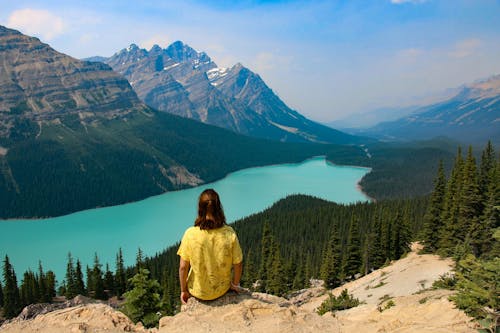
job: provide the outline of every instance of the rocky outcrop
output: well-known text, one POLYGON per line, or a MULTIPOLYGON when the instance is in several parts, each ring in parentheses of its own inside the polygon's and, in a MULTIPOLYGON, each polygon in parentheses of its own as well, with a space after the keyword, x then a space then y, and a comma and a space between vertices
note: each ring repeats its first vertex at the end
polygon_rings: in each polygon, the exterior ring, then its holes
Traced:
MULTIPOLYGON (((467 315, 454 307, 448 298, 453 292, 446 290, 434 290, 428 289, 435 280, 451 270, 451 260, 444 260, 434 255, 418 255, 416 246, 413 252, 403 259, 334 290, 330 292, 337 295, 345 288, 363 302, 360 306, 331 314, 317 315, 316 310, 327 296, 324 289, 318 284, 295 293, 288 299, 260 293, 245 292, 238 294, 231 292, 214 301, 205 302, 190 298, 187 305, 183 306, 180 313, 174 316, 161 318, 158 329, 152 329, 148 331, 165 333, 184 332, 198 333, 207 332, 325 332, 346 333, 355 332, 456 333, 476 333, 475 325, 467 315)), ((119 312, 115 312, 104 305, 91 304, 57 311, 28 320, 17 319, 10 323, 0 327, 1 332, 120 332, 141 332, 145 329, 139 325, 134 325, 119 312)))
POLYGON ((99 118, 110 119, 122 116, 136 109, 144 108, 126 79, 116 73, 106 64, 94 62, 84 62, 70 57, 56 51, 36 38, 24 35, 17 31, 0 26, 0 129, 0 138, 8 138, 17 139, 25 137, 36 136, 43 122, 79 122, 89 124, 99 118))

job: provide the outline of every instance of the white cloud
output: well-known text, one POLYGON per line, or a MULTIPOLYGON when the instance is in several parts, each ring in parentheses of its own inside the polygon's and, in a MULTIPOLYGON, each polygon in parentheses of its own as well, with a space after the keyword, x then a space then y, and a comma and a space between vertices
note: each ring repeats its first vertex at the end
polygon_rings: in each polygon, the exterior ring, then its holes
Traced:
POLYGON ((466 39, 456 43, 454 48, 450 53, 449 51, 449 56, 455 58, 463 58, 472 55, 478 50, 482 43, 480 39, 466 39))
POLYGON ((46 41, 50 41, 63 33, 66 26, 63 19, 46 10, 42 10, 27 8, 26 9, 16 10, 10 14, 7 25, 12 28, 21 30, 25 34, 38 36, 46 41))
POLYGON ((412 62, 417 60, 424 52, 422 49, 414 48, 407 48, 409 49, 404 49, 397 52, 396 57, 404 61, 410 61, 412 62))
POLYGON ((390 0, 392 4, 398 4, 411 3, 418 4, 426 2, 428 0, 390 0))

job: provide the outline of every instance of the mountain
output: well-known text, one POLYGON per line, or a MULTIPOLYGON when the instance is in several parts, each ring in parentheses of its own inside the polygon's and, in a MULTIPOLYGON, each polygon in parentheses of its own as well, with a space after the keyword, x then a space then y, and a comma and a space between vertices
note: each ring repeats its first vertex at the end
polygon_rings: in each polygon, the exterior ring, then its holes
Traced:
MULTIPOLYGON (((56 216, 84 209, 118 204, 138 200, 167 191, 188 187, 218 179, 235 170, 260 165, 299 161, 311 156, 327 153, 338 148, 332 145, 288 144, 246 137, 230 131, 152 109, 140 100, 126 79, 106 64, 78 60, 58 52, 35 38, 24 35, 17 31, 0 26, 0 208, 0 218, 56 216)), ((188 50, 181 51, 171 47, 169 59, 176 61, 191 57, 188 50)))
POLYGON ((425 139, 437 136, 446 136, 467 143, 480 143, 490 140, 496 143, 500 142, 500 74, 465 86, 454 96, 444 101, 417 109, 409 116, 393 121, 379 124, 365 131, 364 135, 375 135, 382 138, 412 140, 417 139, 425 139))
POLYGON ((240 64, 235 65, 231 68, 219 68, 206 53, 197 51, 178 40, 164 49, 156 45, 148 51, 133 44, 103 61, 128 79, 140 98, 148 105, 159 110, 232 130, 242 134, 282 141, 303 142, 338 143, 347 144, 364 142, 368 140, 347 134, 311 121, 287 106, 265 83, 259 76, 240 64))

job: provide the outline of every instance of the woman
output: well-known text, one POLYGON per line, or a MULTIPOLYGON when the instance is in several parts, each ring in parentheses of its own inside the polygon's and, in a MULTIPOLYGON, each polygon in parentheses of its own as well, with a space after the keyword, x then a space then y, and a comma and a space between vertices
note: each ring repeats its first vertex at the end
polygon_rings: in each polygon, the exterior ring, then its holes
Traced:
POLYGON ((233 229, 226 224, 225 215, 218 194, 212 189, 207 189, 200 194, 198 206, 198 216, 193 227, 188 228, 183 237, 177 253, 180 257, 179 273, 181 292, 181 302, 185 304, 191 295, 202 300, 213 300, 223 295, 230 289, 237 291, 241 290, 239 285, 242 271, 242 253, 237 236, 233 229))

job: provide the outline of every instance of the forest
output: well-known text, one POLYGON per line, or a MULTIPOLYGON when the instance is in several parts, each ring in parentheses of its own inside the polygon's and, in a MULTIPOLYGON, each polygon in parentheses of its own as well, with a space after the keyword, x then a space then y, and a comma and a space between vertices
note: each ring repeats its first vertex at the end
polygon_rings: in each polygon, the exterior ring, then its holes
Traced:
MULTIPOLYGON (((342 205, 303 195, 293 195, 279 201, 264 211, 247 217, 232 224, 238 235, 244 254, 243 287, 285 297, 293 291, 308 287, 311 279, 322 279, 328 288, 333 288, 365 274, 405 255, 412 241, 422 241, 425 251, 453 257, 456 261, 455 275, 446 284, 458 292, 454 298, 457 306, 476 318, 486 318, 499 311, 500 241, 500 159, 489 142, 477 163, 471 147, 464 158, 460 148, 447 178, 443 160, 436 164, 434 187, 429 195, 342 205)), ((49 301, 56 293, 70 298, 78 294, 103 299, 116 296, 125 300, 121 309, 135 321, 141 321, 147 326, 154 326, 161 315, 174 315, 179 309, 178 257, 177 244, 152 257, 144 257, 139 248, 134 266, 125 268, 120 248, 113 269, 100 263, 96 253, 93 267, 82 268, 79 260, 68 255, 66 275, 56 284, 56 278, 51 271, 44 272, 41 263, 38 272, 25 272, 18 287, 17 277, 8 256, 4 260, 1 304, 5 318, 13 318, 26 304, 49 301)))

